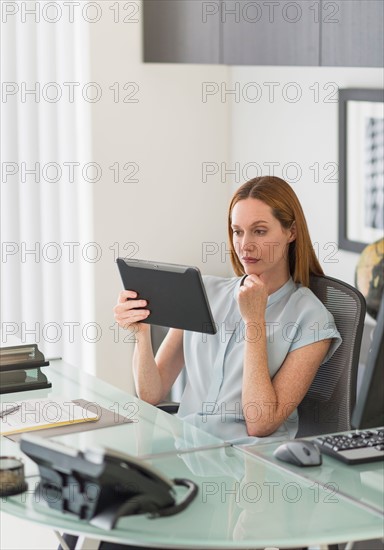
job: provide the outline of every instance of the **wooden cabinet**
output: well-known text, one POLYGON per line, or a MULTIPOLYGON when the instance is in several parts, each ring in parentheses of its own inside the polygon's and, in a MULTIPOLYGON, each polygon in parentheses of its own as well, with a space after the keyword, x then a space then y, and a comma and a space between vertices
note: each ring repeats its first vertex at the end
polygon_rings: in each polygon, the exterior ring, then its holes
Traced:
POLYGON ((302 65, 315 66, 319 65, 320 45, 320 24, 315 20, 317 16, 313 1, 303 0, 272 2, 241 2, 233 0, 222 2, 222 26, 223 62, 227 64, 242 65, 302 65))
POLYGON ((321 56, 321 65, 329 66, 378 67, 384 67, 384 38, 383 34, 384 0, 340 0, 329 2, 323 1, 323 14, 321 56))
POLYGON ((208 3, 202 0, 143 0, 144 28, 144 61, 149 62, 178 63, 220 63, 220 58, 219 19, 206 14, 208 3))
POLYGON ((379 67, 384 66, 384 40, 383 36, 384 0, 143 0, 144 26, 144 62, 190 63, 203 63, 241 65, 334 66, 379 67))

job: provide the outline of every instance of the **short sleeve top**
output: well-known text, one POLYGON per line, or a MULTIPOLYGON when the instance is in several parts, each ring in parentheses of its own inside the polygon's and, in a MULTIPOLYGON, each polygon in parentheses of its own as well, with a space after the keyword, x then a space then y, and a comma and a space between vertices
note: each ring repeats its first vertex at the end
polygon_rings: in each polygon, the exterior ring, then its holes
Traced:
MULTIPOLYGON (((244 353, 244 341, 247 336, 246 328, 241 316, 237 301, 237 296, 243 277, 227 278, 204 276, 204 283, 214 319, 217 326, 217 334, 209 335, 184 330, 184 355, 188 381, 181 400, 178 416, 224 440, 244 444, 253 444, 259 442, 261 438, 248 436, 241 403, 244 353)), ((331 314, 309 288, 295 284, 291 278, 282 287, 268 297, 265 317, 269 373, 272 379, 282 365, 288 353, 312 343, 331 338, 332 342, 324 362, 330 358, 341 343, 341 338, 331 314)), ((294 438, 298 428, 298 419, 296 409, 278 430, 266 438, 262 438, 263 442, 270 438, 294 438)))

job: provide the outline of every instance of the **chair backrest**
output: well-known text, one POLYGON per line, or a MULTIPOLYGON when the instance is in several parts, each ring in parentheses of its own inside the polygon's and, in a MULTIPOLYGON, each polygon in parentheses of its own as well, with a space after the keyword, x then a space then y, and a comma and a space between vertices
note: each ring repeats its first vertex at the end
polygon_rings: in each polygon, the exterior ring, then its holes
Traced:
POLYGON ((301 437, 350 430, 352 426, 350 422, 356 397, 356 384, 361 342, 365 318, 366 304, 363 295, 355 288, 339 280, 326 276, 311 276, 310 287, 313 292, 333 315, 336 326, 342 337, 342 343, 332 357, 320 367, 314 380, 308 392, 298 408, 299 420, 299 429, 296 437, 301 437))

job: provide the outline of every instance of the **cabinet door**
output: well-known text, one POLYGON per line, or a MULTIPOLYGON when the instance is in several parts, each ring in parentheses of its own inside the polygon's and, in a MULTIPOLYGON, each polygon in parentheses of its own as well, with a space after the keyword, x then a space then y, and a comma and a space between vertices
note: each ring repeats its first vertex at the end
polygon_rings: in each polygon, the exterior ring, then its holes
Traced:
POLYGON ((144 62, 184 63, 219 63, 219 33, 220 19, 214 16, 214 12, 218 10, 218 2, 209 2, 202 0, 143 0, 144 26, 144 62))
POLYGON ((270 65, 300 65, 319 66, 320 12, 320 1, 297 0, 293 1, 281 0, 269 1, 223 0, 221 4, 221 17, 223 28, 223 62, 229 64, 270 65))
POLYGON ((325 66, 381 67, 384 65, 384 41, 383 36, 384 4, 383 0, 338 0, 329 1, 323 0, 322 13, 323 13, 322 34, 321 64, 325 66))

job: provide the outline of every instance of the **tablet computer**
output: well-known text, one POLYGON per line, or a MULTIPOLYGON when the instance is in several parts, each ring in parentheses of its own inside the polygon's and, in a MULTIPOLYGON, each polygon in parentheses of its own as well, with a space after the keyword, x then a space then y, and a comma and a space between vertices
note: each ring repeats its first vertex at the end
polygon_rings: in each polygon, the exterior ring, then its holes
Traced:
POLYGON ((145 299, 148 303, 148 308, 151 312, 147 319, 140 322, 210 334, 215 334, 217 331, 199 269, 195 267, 144 260, 118 258, 117 263, 125 290, 137 291, 139 299, 145 299))

